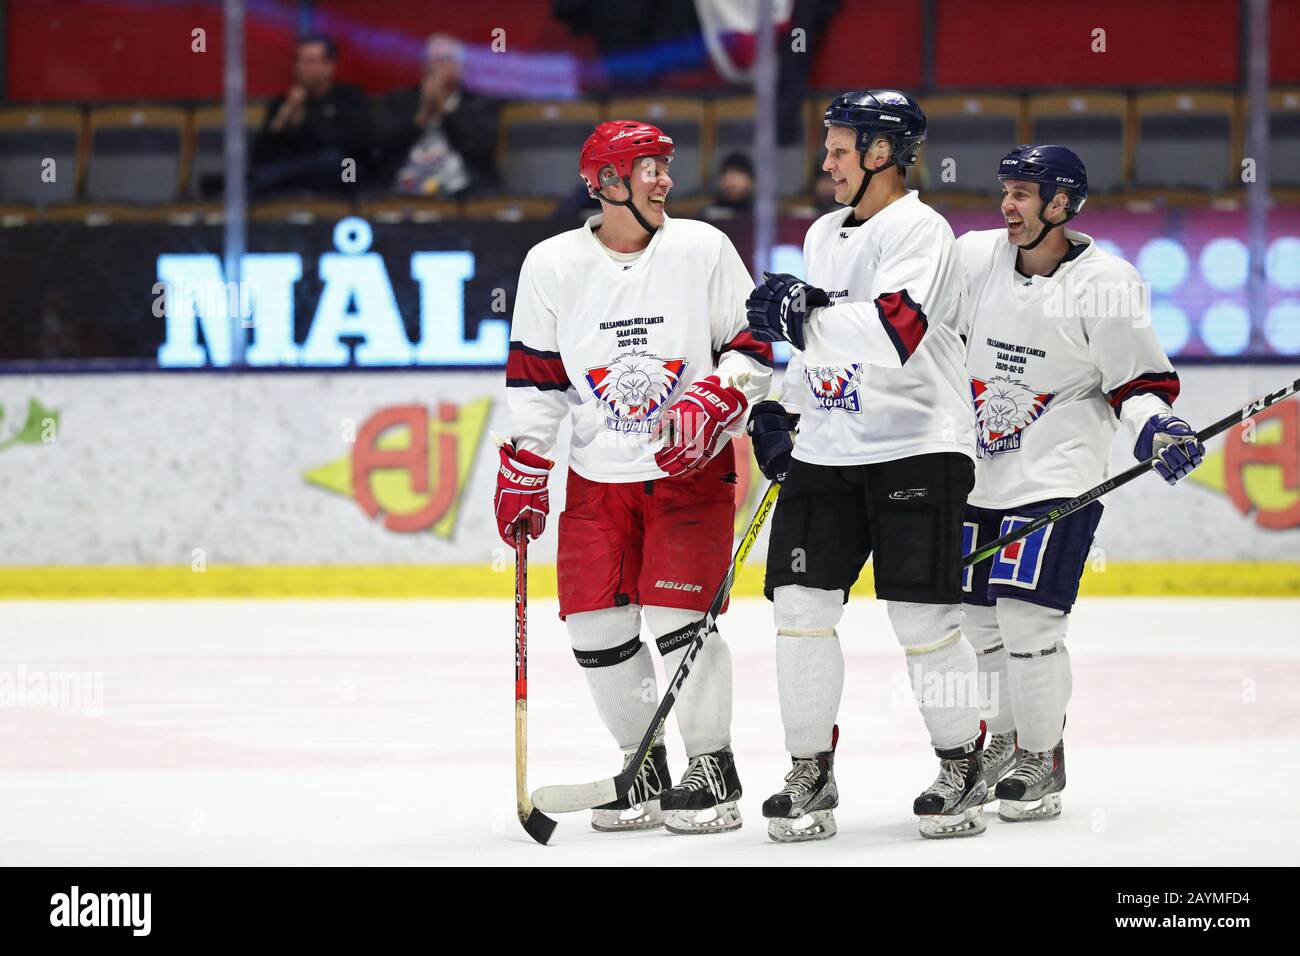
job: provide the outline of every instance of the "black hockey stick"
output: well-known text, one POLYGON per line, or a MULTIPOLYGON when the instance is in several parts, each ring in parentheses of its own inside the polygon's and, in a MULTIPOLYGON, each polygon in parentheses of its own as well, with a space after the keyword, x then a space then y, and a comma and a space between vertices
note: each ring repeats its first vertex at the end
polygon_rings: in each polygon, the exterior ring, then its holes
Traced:
POLYGON ((634 756, 617 776, 584 784, 541 787, 531 795, 535 805, 550 812, 573 812, 601 806, 619 799, 629 792, 659 733, 704 642, 710 633, 729 595, 739 569, 746 559, 777 499, 781 483, 775 481, 770 483, 738 548, 729 569, 703 618, 697 622, 694 636, 634 756))
POLYGON ((529 798, 526 780, 527 750, 527 534, 525 523, 521 522, 516 528, 515 652, 515 718, 517 815, 522 826, 533 839, 544 845, 548 842, 556 826, 556 822, 535 808, 529 798))
MULTIPOLYGON (((971 566, 992 556, 1006 546, 1028 536, 1038 530, 1082 508, 1106 494, 1152 470, 1155 461, 1154 457, 1138 464, 1036 518, 1027 524, 1004 535, 973 551, 963 558, 963 566, 971 566)), ((1278 390, 1250 403, 1220 420, 1198 431, 1195 437, 1202 443, 1249 419, 1300 390, 1300 378, 1278 390)))

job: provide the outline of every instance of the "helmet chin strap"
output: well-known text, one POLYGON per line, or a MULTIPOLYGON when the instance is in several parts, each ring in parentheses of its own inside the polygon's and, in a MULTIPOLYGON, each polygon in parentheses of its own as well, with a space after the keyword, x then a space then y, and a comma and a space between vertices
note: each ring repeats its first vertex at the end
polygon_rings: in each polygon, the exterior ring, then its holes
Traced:
MULTIPOLYGON (((899 164, 892 162, 876 170, 869 170, 866 165, 868 149, 859 151, 860 159, 860 168, 864 174, 863 179, 853 198, 847 205, 855 209, 861 201, 867 190, 873 176, 877 173, 899 164)), ((888 140, 892 144, 893 140, 888 140)))
POLYGON ((1036 248, 1046 237, 1051 230, 1059 226, 1063 226, 1071 220, 1075 215, 1067 206, 1065 218, 1058 223, 1049 222, 1045 216, 1046 209, 1048 205, 1048 201, 1040 201, 1039 218, 1044 227, 1038 236, 1031 243, 1018 247, 1023 251, 1030 251, 1036 248))
POLYGON ((866 166, 866 159, 868 150, 860 150, 860 168, 864 175, 861 183, 853 198, 848 204, 853 210, 860 203, 868 188, 875 171, 868 170, 866 166))
POLYGON ((628 198, 624 200, 614 200, 603 195, 603 188, 610 183, 602 183, 600 189, 592 193, 593 197, 613 205, 622 206, 628 209, 639 225, 652 237, 657 232, 657 227, 652 227, 633 203, 632 198, 632 189, 629 176, 623 176, 622 181, 627 190, 628 198))

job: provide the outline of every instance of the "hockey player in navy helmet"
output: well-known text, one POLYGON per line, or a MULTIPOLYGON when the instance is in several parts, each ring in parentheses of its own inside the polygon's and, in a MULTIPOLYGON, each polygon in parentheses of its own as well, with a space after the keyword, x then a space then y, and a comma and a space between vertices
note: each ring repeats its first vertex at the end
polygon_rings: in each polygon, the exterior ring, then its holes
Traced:
MULTIPOLYGON (((1180 382, 1152 328, 1144 284, 1132 265, 1098 247, 1090 236, 1066 227, 1084 208, 1089 187, 1083 161, 1064 145, 1030 145, 1013 148, 997 166, 1004 228, 968 232, 956 242, 971 292, 968 375, 977 423, 977 478, 968 506, 965 547, 969 551, 1101 483, 1108 474, 1115 431, 1123 428, 1139 461, 1156 456, 1156 471, 1171 484, 1188 475, 1204 454, 1190 426, 1171 412, 1180 382)), ((1063 730, 1071 689, 1070 657, 1065 642, 1068 618, 1104 507, 1096 502, 1017 542, 966 572, 964 630, 977 649, 982 685, 991 691, 982 706, 985 725, 984 764, 989 798, 999 800, 999 817, 1010 822, 1059 816, 1065 781, 1063 730)))
POLYGON ((769 544, 765 592, 774 605, 779 699, 792 764, 785 787, 763 805, 771 838, 781 843, 832 837, 838 796, 834 776, 835 721, 845 676, 837 629, 848 594, 869 556, 873 556, 875 595, 884 601, 940 765, 939 775, 912 805, 924 837, 968 836, 983 832, 984 775, 981 768, 975 652, 961 632, 961 519, 973 481, 974 427, 959 331, 964 321, 964 282, 950 226, 905 184, 926 135, 926 115, 913 98, 897 90, 875 89, 843 93, 825 110, 826 171, 844 208, 824 215, 810 227, 803 244, 807 276, 768 275, 746 303, 754 336, 790 342, 792 353, 780 400, 758 404, 749 419, 753 448, 765 476, 783 479, 769 544))

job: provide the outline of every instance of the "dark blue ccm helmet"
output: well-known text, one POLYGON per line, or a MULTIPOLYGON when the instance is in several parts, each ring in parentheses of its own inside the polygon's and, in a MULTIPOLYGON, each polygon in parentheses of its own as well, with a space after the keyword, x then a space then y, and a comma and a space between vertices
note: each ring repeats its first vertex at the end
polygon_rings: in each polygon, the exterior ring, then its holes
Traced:
POLYGON ((856 147, 860 154, 860 166, 865 174, 859 190, 849 205, 856 206, 865 193, 873 173, 865 167, 866 151, 877 137, 887 137, 892 144, 894 164, 903 169, 909 168, 915 164, 919 150, 926 137, 927 123, 925 114, 913 98, 899 91, 890 89, 873 89, 847 92, 837 97, 824 112, 825 127, 843 126, 855 129, 856 147))
POLYGON ((1022 248, 1031 249, 1037 246, 1052 228, 1069 221, 1081 211, 1086 201, 1088 191, 1086 169, 1081 159, 1071 150, 1063 146, 1025 144, 1016 147, 1001 160, 998 172, 999 181, 1020 180, 1038 183, 1041 202, 1039 216, 1046 226, 1033 242, 1022 248), (1060 223, 1048 223, 1043 217, 1046 207, 1056 195, 1058 189, 1065 189, 1067 193, 1066 218, 1060 223))

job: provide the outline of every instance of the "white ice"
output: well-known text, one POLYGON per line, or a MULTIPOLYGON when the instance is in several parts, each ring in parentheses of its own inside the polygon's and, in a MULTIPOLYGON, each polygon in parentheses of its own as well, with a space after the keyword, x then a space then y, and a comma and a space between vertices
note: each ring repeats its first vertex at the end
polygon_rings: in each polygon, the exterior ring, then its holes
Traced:
MULTIPOLYGON (((854 599, 840 628, 848 664, 837 765, 841 796, 836 839, 797 847, 770 843, 758 808, 788 769, 777 708, 770 606, 761 599, 742 599, 721 620, 735 661, 734 749, 745 788, 743 830, 728 835, 597 834, 585 814, 564 815, 549 848, 531 842, 514 813, 512 606, 508 602, 288 601, 4 603, 0 611, 0 862, 11 865, 442 864, 892 864, 896 865, 1293 864, 1300 855, 1300 827, 1290 802, 1300 783, 1300 601, 1089 599, 1075 608, 1069 638, 1076 679, 1066 740, 1069 781, 1061 819, 1008 825, 992 816, 982 837, 941 841, 920 840, 909 806, 937 769, 880 603, 854 599), (36 695, 41 680, 72 673, 89 675, 80 695, 55 708, 36 695)), ((551 601, 535 600, 530 607, 530 785, 587 781, 616 772, 620 758, 599 723, 551 601)), ((675 773, 682 771, 683 750, 672 726, 669 755, 675 773)))

